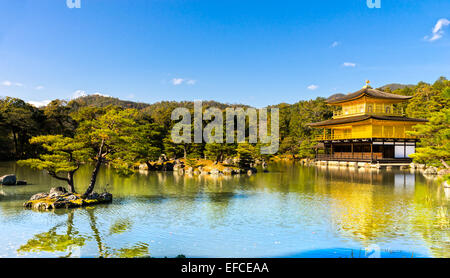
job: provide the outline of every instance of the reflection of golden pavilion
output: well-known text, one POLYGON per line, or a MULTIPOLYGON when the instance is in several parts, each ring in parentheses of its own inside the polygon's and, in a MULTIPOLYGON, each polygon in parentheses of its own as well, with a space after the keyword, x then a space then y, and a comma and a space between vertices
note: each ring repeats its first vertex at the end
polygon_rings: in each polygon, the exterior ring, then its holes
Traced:
POLYGON ((317 155, 317 159, 326 160, 362 161, 373 162, 411 162, 409 155, 415 152, 416 138, 407 134, 414 126, 427 120, 404 117, 403 110, 394 106, 413 97, 387 93, 379 90, 373 89, 367 84, 359 91, 345 95, 340 94, 331 97, 326 101, 330 105, 342 107, 335 112, 332 119, 310 124, 311 127, 323 129, 323 134, 317 136, 316 140, 324 144, 325 153, 317 155))

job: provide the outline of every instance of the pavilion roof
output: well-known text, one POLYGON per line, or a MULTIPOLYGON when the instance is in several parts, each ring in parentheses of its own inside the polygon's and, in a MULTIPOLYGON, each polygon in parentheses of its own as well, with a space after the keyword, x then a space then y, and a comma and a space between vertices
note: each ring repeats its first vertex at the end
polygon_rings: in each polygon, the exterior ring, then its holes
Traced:
POLYGON ((334 119, 332 119, 314 123, 309 123, 308 125, 312 127, 319 127, 332 125, 341 124, 351 123, 363 121, 370 119, 384 120, 395 121, 418 122, 428 122, 428 120, 424 119, 412 118, 397 116, 388 116, 368 115, 359 115, 361 116, 356 116, 334 119))
POLYGON ((356 92, 347 94, 345 95, 341 94, 333 95, 325 101, 329 104, 335 104, 344 102, 357 99, 366 96, 374 98, 382 99, 397 100, 399 101, 411 99, 413 97, 411 96, 407 96, 389 93, 388 93, 375 89, 370 88, 372 87, 366 86, 364 88, 356 92))

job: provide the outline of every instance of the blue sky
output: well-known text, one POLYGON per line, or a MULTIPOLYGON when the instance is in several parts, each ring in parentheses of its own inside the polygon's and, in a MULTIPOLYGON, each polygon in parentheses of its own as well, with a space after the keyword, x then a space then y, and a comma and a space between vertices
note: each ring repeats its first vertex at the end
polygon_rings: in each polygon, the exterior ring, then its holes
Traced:
POLYGON ((243 103, 259 107, 282 102, 292 103, 302 100, 339 93, 347 93, 361 88, 368 78, 374 87, 390 83, 434 82, 440 75, 450 77, 450 0, 381 0, 381 9, 368 9, 365 0, 256 1, 170 0, 81 0, 81 9, 68 9, 65 0, 0 0, 0 96, 13 96, 29 101, 43 101, 57 98, 69 99, 75 95, 99 93, 119 98, 151 103, 162 100, 214 100, 230 103, 243 103))

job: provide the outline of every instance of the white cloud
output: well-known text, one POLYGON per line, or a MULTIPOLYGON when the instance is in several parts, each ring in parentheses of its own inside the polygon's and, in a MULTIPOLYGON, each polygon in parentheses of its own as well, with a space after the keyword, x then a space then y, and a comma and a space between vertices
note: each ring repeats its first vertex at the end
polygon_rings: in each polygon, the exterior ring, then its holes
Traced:
POLYGON ((87 95, 86 91, 82 90, 78 90, 76 91, 72 94, 71 99, 74 99, 87 96, 88 94, 87 95))
POLYGON ((7 80, 3 81, 2 84, 4 86, 9 86, 7 87, 12 86, 12 82, 11 82, 7 80))
POLYGON ((47 105, 52 101, 48 100, 45 100, 41 101, 28 101, 28 103, 34 106, 40 108, 38 107, 42 107, 47 105))
POLYGON ((171 83, 175 86, 182 85, 183 83, 189 85, 195 85, 197 81, 192 79, 182 78, 173 78, 171 81, 171 83))
POLYGON ((23 87, 25 86, 21 83, 17 82, 14 83, 10 81, 6 80, 1 83, 4 86, 10 87, 12 86, 19 87, 23 87))
POLYGON ((173 78, 172 80, 172 84, 176 86, 177 85, 181 85, 184 81, 184 79, 182 78, 173 78))
POLYGON ((344 62, 343 65, 345 67, 356 67, 356 64, 354 63, 348 62, 344 62))
POLYGON ((72 95, 70 99, 74 99, 82 97, 87 97, 85 96, 93 95, 107 97, 112 97, 109 95, 103 94, 99 92, 96 92, 92 94, 88 94, 86 91, 82 90, 76 90, 72 95))
POLYGON ((330 47, 333 48, 337 47, 340 43, 338 41, 334 41, 331 45, 330 47))
POLYGON ((44 88, 44 86, 38 85, 40 86, 36 86, 35 89, 38 90, 43 90, 44 88))
POLYGON ((195 85, 197 81, 195 80, 188 80, 186 83, 189 85, 195 85))
POLYGON ((424 37, 424 39, 430 41, 430 42, 435 41, 443 37, 444 33, 444 28, 449 25, 450 25, 450 20, 449 20, 445 18, 441 18, 443 19, 439 19, 433 28, 431 37, 427 36, 424 37))
POLYGON ((319 88, 319 86, 317 85, 311 84, 313 85, 308 86, 307 88, 310 90, 315 90, 319 88))

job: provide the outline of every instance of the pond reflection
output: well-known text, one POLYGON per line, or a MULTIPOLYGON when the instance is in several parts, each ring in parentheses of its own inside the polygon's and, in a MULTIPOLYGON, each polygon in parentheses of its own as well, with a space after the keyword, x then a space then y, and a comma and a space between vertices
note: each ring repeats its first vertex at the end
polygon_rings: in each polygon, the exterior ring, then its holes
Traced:
MULTIPOLYGON (((291 163, 277 163, 270 166, 269 173, 261 173, 251 176, 187 176, 170 173, 143 173, 128 177, 121 177, 108 168, 103 168, 98 176, 99 191, 105 187, 114 194, 113 204, 81 209, 39 213, 22 209, 22 203, 33 194, 61 184, 41 172, 18 167, 13 163, 0 163, 0 174, 15 173, 19 178, 28 180, 33 185, 21 187, 0 187, 0 256, 55 257, 73 256, 90 257, 175 257, 181 253, 189 257, 289 257, 314 255, 333 256, 339 257, 345 254, 355 254, 374 243, 391 256, 421 256, 450 257, 449 191, 434 180, 425 179, 421 174, 407 171, 322 167, 306 167, 291 163)), ((82 167, 76 177, 77 186, 83 189, 90 173, 88 167, 82 167)))

